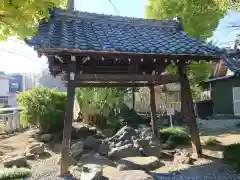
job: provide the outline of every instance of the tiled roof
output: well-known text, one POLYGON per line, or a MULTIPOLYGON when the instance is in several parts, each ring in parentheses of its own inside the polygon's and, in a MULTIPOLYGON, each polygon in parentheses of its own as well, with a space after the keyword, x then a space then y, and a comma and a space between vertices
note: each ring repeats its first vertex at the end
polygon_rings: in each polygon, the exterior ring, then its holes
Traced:
POLYGON ((234 72, 240 72, 240 50, 235 50, 231 49, 233 50, 227 50, 227 52, 225 54, 224 61, 229 69, 234 72))
POLYGON ((46 49, 51 48, 78 49, 82 50, 105 51, 133 52, 148 53, 182 55, 192 55, 221 56, 222 53, 219 49, 204 42, 191 37, 185 32, 182 29, 181 23, 176 20, 167 21, 163 21, 147 19, 142 19, 125 17, 105 15, 76 11, 70 12, 60 9, 53 9, 50 20, 40 22, 38 31, 36 35, 30 39, 25 40, 26 43, 37 48, 46 49))

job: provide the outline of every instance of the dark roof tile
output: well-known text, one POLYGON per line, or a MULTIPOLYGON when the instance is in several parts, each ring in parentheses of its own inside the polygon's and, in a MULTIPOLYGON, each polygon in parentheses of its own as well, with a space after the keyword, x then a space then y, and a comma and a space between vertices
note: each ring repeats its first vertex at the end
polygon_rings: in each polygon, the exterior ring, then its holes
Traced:
POLYGON ((52 12, 51 17, 49 21, 41 21, 36 35, 30 39, 26 39, 26 43, 35 47, 36 48, 59 48, 76 49, 102 51, 142 52, 143 53, 172 54, 190 54, 201 55, 220 56, 222 55, 222 51, 215 47, 187 35, 187 33, 181 30, 181 24, 174 20, 170 21, 164 21, 114 16, 105 15, 83 12, 75 11, 71 13, 61 9, 54 9, 52 12))

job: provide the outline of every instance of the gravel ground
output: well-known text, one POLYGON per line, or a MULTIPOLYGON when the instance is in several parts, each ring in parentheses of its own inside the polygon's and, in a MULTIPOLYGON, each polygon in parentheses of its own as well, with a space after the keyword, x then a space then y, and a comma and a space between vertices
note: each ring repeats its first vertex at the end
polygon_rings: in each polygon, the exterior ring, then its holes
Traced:
MULTIPOLYGON (((166 173, 152 173, 156 180, 240 180, 240 176, 234 173, 234 172, 229 166, 224 164, 220 161, 216 161, 216 162, 210 164, 194 167, 184 170, 178 172, 166 173)), ((59 170, 59 165, 57 164, 58 158, 58 156, 53 156, 52 158, 45 160, 43 160, 35 166, 33 166, 33 173, 32 180, 64 180, 58 176, 59 170)))
POLYGON ((218 160, 214 162, 209 164, 193 167, 192 167, 188 169, 177 172, 173 172, 168 174, 164 174, 156 173, 153 174, 157 180, 240 180, 240 175, 237 175, 231 167, 225 164, 220 160, 218 160))
POLYGON ((57 164, 58 162, 58 156, 54 156, 46 160, 42 160, 41 162, 36 165, 32 167, 33 172, 32 176, 32 180, 63 180, 63 178, 59 177, 59 165, 57 164))

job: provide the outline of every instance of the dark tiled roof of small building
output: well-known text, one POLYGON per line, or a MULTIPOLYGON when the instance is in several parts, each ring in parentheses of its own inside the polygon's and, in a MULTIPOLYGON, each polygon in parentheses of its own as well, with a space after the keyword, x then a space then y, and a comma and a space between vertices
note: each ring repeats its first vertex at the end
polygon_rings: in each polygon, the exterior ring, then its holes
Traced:
POLYGON ((236 73, 238 72, 239 74, 240 70, 240 50, 236 49, 229 49, 228 51, 227 49, 225 55, 223 59, 227 66, 230 70, 236 73))
POLYGON ((26 43, 37 48, 46 49, 55 48, 74 49, 98 51, 111 51, 139 53, 154 53, 158 54, 187 55, 216 56, 221 56, 222 54, 221 50, 213 46, 189 36, 186 32, 183 31, 181 24, 177 20, 165 21, 154 20, 105 15, 77 11, 71 12, 61 9, 54 9, 49 20, 40 22, 37 34, 30 39, 25 40, 26 43))

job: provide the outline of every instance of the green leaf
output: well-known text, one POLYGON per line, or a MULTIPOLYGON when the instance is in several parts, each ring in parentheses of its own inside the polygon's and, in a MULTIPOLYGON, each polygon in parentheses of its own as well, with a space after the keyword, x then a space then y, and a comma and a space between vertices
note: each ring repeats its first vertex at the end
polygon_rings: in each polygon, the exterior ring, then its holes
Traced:
POLYGON ((9 37, 12 36, 16 36, 20 38, 23 38, 31 36, 36 32, 39 20, 50 17, 49 16, 49 9, 53 7, 66 7, 66 0, 14 0, 8 1, 10 0, 1 0, 0 3, 0 40, 5 40, 9 37))

